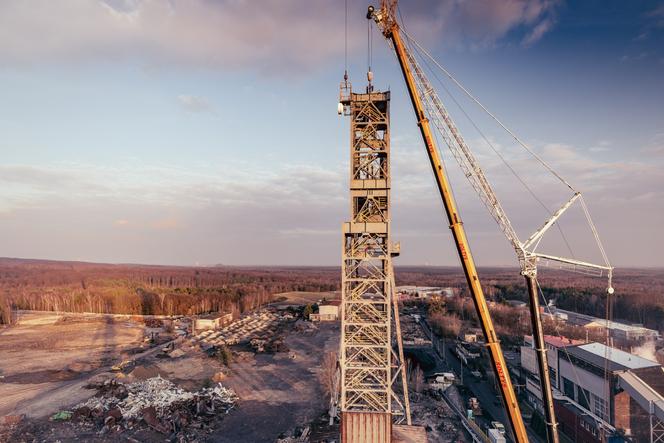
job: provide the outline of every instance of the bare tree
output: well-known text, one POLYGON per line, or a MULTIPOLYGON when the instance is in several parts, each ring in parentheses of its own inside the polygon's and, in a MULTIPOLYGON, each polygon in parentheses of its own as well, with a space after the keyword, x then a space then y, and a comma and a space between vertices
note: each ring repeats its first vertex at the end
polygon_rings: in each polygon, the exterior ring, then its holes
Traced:
POLYGON ((411 393, 415 393, 419 395, 422 391, 424 387, 424 374, 422 370, 419 365, 412 360, 408 358, 407 369, 407 377, 409 385, 409 390, 411 393))
POLYGON ((336 416, 337 390, 338 389, 337 382, 337 353, 330 351, 325 354, 321 363, 320 377, 323 390, 326 396, 329 396, 329 405, 330 425, 333 424, 334 417, 336 416))

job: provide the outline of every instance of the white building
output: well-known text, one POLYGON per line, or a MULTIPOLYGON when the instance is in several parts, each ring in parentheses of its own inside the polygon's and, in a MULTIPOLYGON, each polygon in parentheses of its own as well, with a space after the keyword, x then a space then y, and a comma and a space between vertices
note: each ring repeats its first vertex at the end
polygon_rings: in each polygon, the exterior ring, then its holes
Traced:
POLYGON ((584 441, 602 441, 604 432, 622 429, 627 436, 631 436, 641 441, 643 429, 643 413, 637 413, 636 405, 627 392, 618 387, 619 377, 627 372, 661 368, 657 363, 600 343, 589 343, 583 345, 566 347, 563 351, 558 352, 558 370, 557 379, 559 400, 556 404, 556 414, 561 425, 561 429, 569 435, 585 435, 584 441))
POLYGON ((310 321, 337 321, 340 316, 340 308, 341 300, 330 300, 328 301, 324 301, 319 304, 319 312, 315 314, 310 314, 310 321))
POLYGON ((617 340, 628 341, 647 341, 659 339, 660 335, 658 331, 647 328, 641 325, 633 325, 599 318, 588 315, 560 309, 554 307, 550 307, 551 314, 557 319, 566 321, 567 323, 583 327, 590 330, 608 330, 611 337, 617 340))

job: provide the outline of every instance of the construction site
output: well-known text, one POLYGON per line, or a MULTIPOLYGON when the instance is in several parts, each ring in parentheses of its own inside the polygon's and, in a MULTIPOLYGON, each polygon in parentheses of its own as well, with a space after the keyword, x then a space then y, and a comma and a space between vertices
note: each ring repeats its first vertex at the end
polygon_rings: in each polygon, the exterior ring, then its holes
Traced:
MULTIPOLYGON (((337 214, 342 226, 336 234, 341 253, 338 267, 320 268, 247 269, 230 267, 154 268, 129 265, 112 269, 113 278, 96 268, 71 263, 65 272, 52 263, 8 262, 0 275, 7 283, 1 313, 8 319, 0 325, 0 442, 85 442, 456 443, 609 443, 664 442, 664 343, 660 324, 643 325, 614 318, 614 270, 582 192, 539 151, 535 150, 484 105, 413 36, 425 31, 405 26, 397 0, 366 6, 367 72, 349 72, 348 48, 359 33, 349 29, 349 7, 345 1, 345 69, 338 88, 337 116, 348 126, 348 167, 343 198, 349 213, 337 214), (459 264, 448 278, 437 271, 398 268, 406 247, 393 228, 393 210, 399 203, 393 183, 395 145, 391 108, 396 101, 409 104, 407 124, 417 129, 427 162, 423 164, 442 217, 430 221, 443 234, 430 242, 448 241, 459 264), (469 198, 480 205, 511 255, 511 266, 479 271, 471 245, 483 240, 463 224, 461 210, 469 198), (542 212, 523 216, 511 195, 504 196, 484 164, 500 165, 542 212), (381 44, 393 54, 392 67, 402 84, 390 91, 372 68, 372 47, 381 44), (463 100, 512 143, 510 150, 499 150, 459 101, 463 100), (123 289, 132 294, 131 311, 113 312, 111 299, 123 289), (585 306, 570 311, 575 285, 598 309, 585 306), (22 266, 42 281, 34 292, 19 279, 22 266), (577 240, 561 227, 566 217, 575 217, 577 240), (514 165, 527 160, 537 173, 520 176, 514 165), (459 124, 448 108, 456 105, 468 121, 459 124), (90 290, 103 291, 106 298, 95 306, 90 290), (475 149, 478 144, 491 149, 493 159, 475 149), (56 277, 47 291, 50 268, 56 277), (467 191, 458 191, 461 178, 467 191), (73 296, 56 297, 58 290, 73 296)), ((644 278, 661 279, 657 272, 644 278)))

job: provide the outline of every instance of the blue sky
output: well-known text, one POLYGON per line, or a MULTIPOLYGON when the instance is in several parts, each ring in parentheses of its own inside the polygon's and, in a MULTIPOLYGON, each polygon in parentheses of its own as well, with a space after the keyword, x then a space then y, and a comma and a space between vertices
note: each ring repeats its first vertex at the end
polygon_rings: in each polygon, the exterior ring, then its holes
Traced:
MULTIPOLYGON (((337 94, 344 67, 344 2, 248 1, 64 0, 59 2, 7 0, 0 4, 0 215, 0 256, 168 264, 338 264, 341 223, 348 218, 348 121, 336 115, 337 94)), ((663 266, 664 177, 664 2, 513 0, 503 1, 402 2, 401 10, 406 29, 491 110, 585 194, 610 258, 618 266, 663 266)), ((394 56, 380 34, 373 32, 375 86, 392 90, 392 121, 394 237, 403 243, 399 264, 455 265, 457 261, 394 56)), ((524 238, 546 218, 451 102, 449 108, 524 238)), ((515 264, 509 246, 450 160, 450 174, 478 263, 488 265, 515 264)), ((552 209, 562 204, 566 196, 502 132, 458 93, 463 107, 552 209)), ((363 88, 366 68, 366 3, 349 0, 349 71, 355 88, 363 88)), ((581 258, 597 259, 583 221, 573 214, 560 223, 581 258)), ((551 251, 559 252, 561 241, 551 238, 551 251)))

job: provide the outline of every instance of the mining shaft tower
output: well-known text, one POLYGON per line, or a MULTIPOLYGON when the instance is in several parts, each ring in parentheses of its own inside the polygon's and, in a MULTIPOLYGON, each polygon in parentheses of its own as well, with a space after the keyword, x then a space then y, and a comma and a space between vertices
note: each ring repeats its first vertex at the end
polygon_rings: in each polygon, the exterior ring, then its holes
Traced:
POLYGON ((400 342, 399 331, 393 332, 393 276, 392 257, 398 254, 398 246, 392 243, 390 237, 390 179, 389 92, 374 92, 370 84, 365 93, 353 93, 348 83, 342 83, 340 106, 340 113, 350 116, 351 124, 350 186, 351 220, 343 224, 341 332, 340 358, 341 382, 342 441, 355 441, 354 434, 371 422, 376 435, 362 434, 363 441, 389 441, 392 419, 395 410, 405 413, 407 409, 407 397, 403 402, 393 393, 393 384, 400 370, 403 376, 403 356, 396 356, 393 350, 394 341, 400 342))

